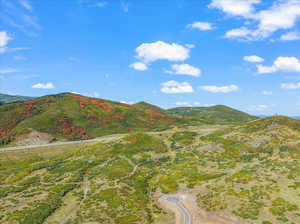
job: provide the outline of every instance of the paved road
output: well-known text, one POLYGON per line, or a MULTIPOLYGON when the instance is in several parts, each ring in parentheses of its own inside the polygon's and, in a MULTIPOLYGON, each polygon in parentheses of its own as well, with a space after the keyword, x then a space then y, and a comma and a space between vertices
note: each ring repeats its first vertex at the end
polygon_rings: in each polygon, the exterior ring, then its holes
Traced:
POLYGON ((19 146, 13 147, 4 148, 0 148, 0 152, 9 151, 21 150, 28 149, 43 147, 47 147, 63 145, 76 144, 88 143, 93 142, 107 142, 119 139, 124 136, 120 134, 121 135, 116 135, 106 136, 98 138, 86 140, 73 141, 63 142, 57 142, 48 144, 36 145, 19 146))
POLYGON ((172 195, 174 196, 167 196, 165 197, 166 201, 170 202, 171 203, 175 204, 176 207, 182 216, 183 218, 183 224, 191 224, 191 216, 188 210, 182 205, 181 201, 180 196, 172 195))

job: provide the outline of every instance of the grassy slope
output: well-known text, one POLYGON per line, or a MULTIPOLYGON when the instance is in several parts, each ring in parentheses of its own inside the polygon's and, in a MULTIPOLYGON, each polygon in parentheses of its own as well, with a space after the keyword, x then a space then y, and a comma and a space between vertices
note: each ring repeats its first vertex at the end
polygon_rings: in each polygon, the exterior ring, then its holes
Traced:
POLYGON ((229 107, 221 105, 215 105, 217 106, 207 107, 180 107, 167 110, 172 114, 175 114, 185 116, 189 116, 197 118, 206 119, 212 120, 220 122, 245 122, 257 119, 256 117, 229 107))
POLYGON ((121 133, 130 131, 153 130, 160 130, 168 128, 173 124, 179 124, 184 123, 183 119, 165 113, 159 110, 138 105, 133 106, 110 101, 85 97, 79 95, 66 93, 62 94, 47 96, 28 101, 8 104, 0 106, 0 139, 2 143, 6 143, 27 132, 33 130, 49 133, 54 137, 58 139, 86 139, 99 136, 116 133, 121 133))
POLYGON ((14 95, 0 94, 0 105, 3 104, 15 102, 19 101, 23 101, 32 99, 32 97, 22 96, 14 95))
POLYGON ((202 136, 196 129, 192 132, 188 130, 179 132, 158 134, 159 139, 145 134, 131 134, 122 141, 109 144, 92 144, 83 148, 77 146, 72 149, 48 149, 51 153, 41 153, 45 149, 35 152, 14 152, 0 153, 0 222, 6 224, 16 220, 23 224, 42 223, 52 224, 51 220, 60 220, 68 216, 67 222, 73 224, 89 222, 96 222, 106 224, 114 224, 157 223, 168 218, 154 199, 155 192, 173 193, 179 190, 196 196, 199 208, 208 211, 215 211, 220 214, 229 214, 241 218, 240 224, 265 224, 300 223, 300 180, 300 162, 299 143, 300 132, 290 119, 282 117, 273 117, 252 122, 202 136), (213 144, 219 146, 211 150, 196 150, 200 147, 213 144), (256 144, 257 138, 267 139, 266 144, 256 144), (83 189, 86 184, 90 187, 88 193, 85 197, 83 189), (84 181, 82 184, 64 184, 84 181), (68 215, 76 208, 73 216, 68 215), (58 151, 62 153, 52 153, 58 151))

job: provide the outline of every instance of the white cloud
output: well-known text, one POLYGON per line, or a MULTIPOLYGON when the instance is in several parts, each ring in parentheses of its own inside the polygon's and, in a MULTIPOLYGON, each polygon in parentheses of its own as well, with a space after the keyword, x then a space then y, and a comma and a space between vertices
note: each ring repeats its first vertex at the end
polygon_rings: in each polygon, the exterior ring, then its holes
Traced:
POLYGON ((215 93, 225 93, 234 92, 239 90, 239 87, 235 85, 221 86, 210 85, 206 86, 201 86, 200 89, 201 89, 208 92, 215 93))
POLYGON ((131 105, 135 103, 132 101, 121 101, 121 103, 126 104, 128 104, 131 105))
POLYGON ((254 5, 261 2, 260 0, 213 0, 209 7, 217 8, 228 14, 242 17, 246 19, 247 24, 252 28, 243 27, 235 29, 229 30, 225 35, 226 38, 241 39, 251 41, 264 39, 270 36, 275 32, 282 29, 286 30, 294 27, 298 18, 300 17, 300 0, 278 0, 273 2, 272 6, 264 10, 259 11, 255 10, 254 5), (253 29, 252 27, 257 26, 253 29))
POLYGON ((55 88, 52 82, 47 82, 49 83, 38 83, 32 86, 32 88, 39 89, 54 89, 55 88))
POLYGON ((183 61, 190 57, 190 49, 186 47, 175 43, 170 44, 162 41, 156 41, 158 42, 148 43, 144 43, 137 47, 136 50, 137 54, 137 58, 141 59, 142 60, 146 63, 154 62, 154 61, 158 60, 179 61, 183 61))
POLYGON ((8 34, 6 31, 0 31, 0 54, 5 52, 7 48, 7 45, 10 40, 12 40, 12 39, 8 34))
POLYGON ((300 82, 296 83, 282 83, 281 86, 282 89, 290 90, 291 89, 299 89, 300 87, 300 82))
POLYGON ((162 85, 161 92, 169 94, 189 93, 193 93, 194 91, 193 87, 187 82, 180 82, 182 83, 172 80, 170 81, 168 81, 161 84, 162 85))
POLYGON ((275 67, 271 66, 269 66, 257 65, 257 69, 259 74, 267 74, 272 73, 277 71, 277 69, 275 67))
POLYGON ((257 16, 259 21, 259 24, 258 29, 264 32, 267 32, 272 33, 280 29, 288 29, 294 26, 296 21, 300 15, 300 1, 298 0, 287 0, 283 1, 275 1, 272 7, 266 10, 263 10, 259 12, 257 16))
POLYGON ((287 41, 300 40, 300 33, 296 32, 290 32, 286 33, 282 35, 281 34, 280 40, 283 41, 287 41))
POLYGON ((187 102, 183 101, 179 101, 175 103, 176 106, 187 107, 191 107, 198 106, 202 103, 196 101, 194 102, 187 102))
POLYGON ((264 90, 263 92, 262 90, 262 94, 265 95, 272 95, 274 93, 271 91, 264 90))
POLYGON ((186 26, 189 28, 197 29, 203 31, 211 30, 213 29, 213 25, 211 23, 205 22, 195 22, 186 26))
POLYGON ((201 74, 201 70, 199 68, 191 66, 192 65, 186 64, 175 64, 171 66, 171 70, 166 71, 167 73, 181 75, 188 75, 196 77, 199 77, 201 74))
POLYGON ((243 27, 240 28, 238 28, 230 30, 225 33, 225 37, 227 38, 240 39, 248 39, 248 36, 253 32, 247 28, 243 27))
POLYGON ((263 74, 277 72, 277 71, 292 72, 300 72, 300 62, 298 58, 294 57, 279 57, 274 61, 272 66, 267 66, 259 65, 257 66, 258 72, 259 74, 263 74))
POLYGON ((134 69, 139 71, 143 71, 148 70, 148 67, 145 63, 141 62, 136 62, 130 65, 130 67, 134 69))
POLYGON ((4 74, 2 75, 6 74, 19 72, 19 70, 12 68, 7 68, 5 69, 0 69, 0 74, 4 74))
POLYGON ((252 106, 247 109, 250 111, 257 111, 258 112, 267 110, 271 108, 271 106, 267 105, 254 105, 256 106, 252 106))
POLYGON ((234 15, 237 16, 249 16, 254 10, 254 9, 253 5, 256 4, 260 3, 260 0, 212 0, 211 4, 208 6, 211 8, 215 8, 219 9, 228 14, 234 15))
POLYGON ((249 62, 256 63, 263 62, 264 60, 264 59, 258 56, 254 55, 250 56, 244 56, 243 58, 244 60, 249 62))

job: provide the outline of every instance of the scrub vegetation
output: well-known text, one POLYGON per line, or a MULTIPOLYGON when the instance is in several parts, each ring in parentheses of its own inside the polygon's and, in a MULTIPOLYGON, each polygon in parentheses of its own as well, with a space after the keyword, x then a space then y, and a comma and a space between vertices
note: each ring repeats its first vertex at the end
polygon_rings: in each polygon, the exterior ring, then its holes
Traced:
POLYGON ((168 213, 160 207, 155 196, 158 193, 169 194, 179 192, 195 195, 199 211, 208 212, 213 211, 222 212, 241 219, 243 223, 274 224, 291 223, 300 223, 300 172, 299 131, 297 121, 282 117, 271 117, 252 122, 230 126, 204 135, 201 125, 198 129, 188 127, 177 130, 147 134, 142 132, 128 134, 124 138, 108 143, 90 143, 86 145, 60 146, 23 151, 5 152, 0 153, 0 222, 5 224, 16 223, 100 223, 104 224, 119 223, 156 223, 169 217, 168 213))

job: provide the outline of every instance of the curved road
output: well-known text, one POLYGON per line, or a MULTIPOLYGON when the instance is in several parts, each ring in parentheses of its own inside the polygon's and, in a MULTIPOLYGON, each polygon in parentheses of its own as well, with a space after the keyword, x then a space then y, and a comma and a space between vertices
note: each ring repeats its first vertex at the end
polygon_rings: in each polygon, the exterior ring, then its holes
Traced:
POLYGON ((182 205, 180 196, 172 195, 174 196, 166 196, 165 199, 168 203, 169 202, 175 204, 176 207, 180 213, 183 218, 183 224, 191 224, 191 216, 188 210, 182 205))

